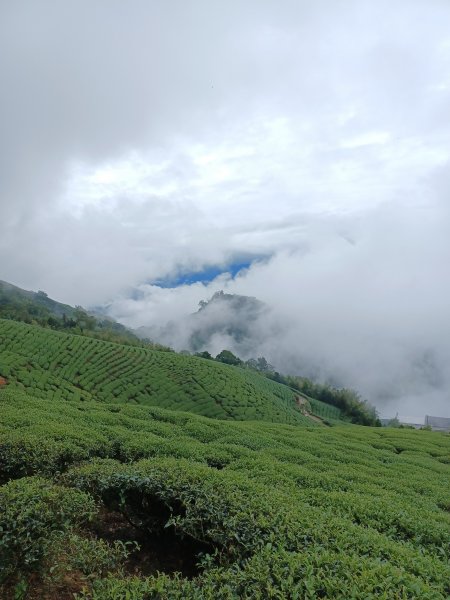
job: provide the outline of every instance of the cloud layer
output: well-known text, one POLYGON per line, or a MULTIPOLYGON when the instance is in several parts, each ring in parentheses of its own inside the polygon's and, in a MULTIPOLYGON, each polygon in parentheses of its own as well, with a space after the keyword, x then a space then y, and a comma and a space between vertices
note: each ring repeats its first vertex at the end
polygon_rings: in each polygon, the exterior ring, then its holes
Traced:
POLYGON ((388 2, 208 1, 55 2, 38 0, 0 6, 0 198, 2 222, 0 241, 1 278, 75 304, 109 304, 111 313, 134 325, 155 325, 194 311, 199 300, 222 288, 258 297, 270 305, 281 334, 265 349, 296 368, 317 369, 320 376, 344 379, 381 403, 385 397, 403 398, 401 406, 421 415, 423 404, 445 414, 450 410, 448 362, 450 219, 448 204, 450 147, 450 7, 445 0, 388 2), (213 265, 226 265, 235 257, 265 255, 271 259, 256 263, 238 278, 162 291, 147 283, 213 265), (129 298, 137 289, 142 293, 139 302, 129 298))
POLYGON ((450 385, 450 325, 446 316, 448 311, 449 281, 444 275, 450 258, 445 220, 438 223, 421 207, 407 211, 381 207, 363 218, 343 220, 335 231, 325 223, 315 224, 305 234, 305 246, 300 250, 282 250, 267 261, 257 263, 233 279, 225 275, 206 285, 202 283, 166 290, 149 285, 140 286, 134 298, 115 299, 109 311, 129 326, 152 325, 157 338, 159 327, 173 320, 169 335, 160 340, 172 344, 178 349, 188 348, 194 325, 187 317, 196 310, 199 301, 210 296, 219 289, 238 294, 255 295, 272 308, 253 325, 252 343, 236 343, 231 336, 212 340, 207 349, 216 354, 224 346, 244 357, 264 355, 281 371, 308 375, 340 385, 355 387, 379 407, 383 414, 392 415, 399 411, 401 416, 419 420, 427 413, 447 414, 449 409, 448 392, 450 385))

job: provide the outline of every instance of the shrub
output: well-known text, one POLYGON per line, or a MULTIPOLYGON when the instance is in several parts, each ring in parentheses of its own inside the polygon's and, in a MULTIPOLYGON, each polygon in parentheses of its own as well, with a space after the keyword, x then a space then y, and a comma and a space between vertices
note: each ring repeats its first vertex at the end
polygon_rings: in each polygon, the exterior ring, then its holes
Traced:
POLYGON ((20 479, 9 483, 0 488, 0 583, 5 582, 10 576, 24 577, 30 573, 40 571, 44 561, 48 558, 52 551, 52 544, 59 535, 75 526, 92 518, 95 512, 94 500, 87 494, 78 490, 57 486, 42 478, 34 477, 20 479))

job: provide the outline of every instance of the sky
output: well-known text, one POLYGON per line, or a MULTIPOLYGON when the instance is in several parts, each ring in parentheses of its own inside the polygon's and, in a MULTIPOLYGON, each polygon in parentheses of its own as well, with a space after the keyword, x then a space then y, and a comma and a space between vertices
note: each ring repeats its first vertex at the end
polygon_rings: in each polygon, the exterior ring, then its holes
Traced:
POLYGON ((134 0, 0 1, 0 278, 28 289, 41 289, 60 301, 87 306, 107 306, 109 313, 131 327, 160 325, 181 320, 217 290, 254 296, 271 306, 273 320, 262 348, 270 360, 357 388, 385 414, 421 419, 425 413, 450 416, 450 24, 450 3, 446 0, 334 0, 302 1, 134 0))

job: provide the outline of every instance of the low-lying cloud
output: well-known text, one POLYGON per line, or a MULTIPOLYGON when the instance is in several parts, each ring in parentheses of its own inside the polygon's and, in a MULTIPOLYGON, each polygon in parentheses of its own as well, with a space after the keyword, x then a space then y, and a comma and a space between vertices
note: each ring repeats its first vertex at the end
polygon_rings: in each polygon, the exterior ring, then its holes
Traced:
MULTIPOLYGON (((450 284, 446 275, 448 262, 450 258, 444 207, 439 219, 439 206, 431 219, 421 206, 409 210, 381 208, 359 219, 342 219, 333 232, 330 223, 315 224, 304 232, 302 249, 276 253, 270 260, 254 264, 247 270, 233 279, 223 275, 207 285, 200 283, 167 290, 148 285, 139 287, 141 298, 116 300, 110 307, 110 313, 131 326, 151 326, 156 337, 180 350, 189 348, 189 341, 198 323, 189 319, 189 314, 196 311, 198 302, 220 289, 233 293, 255 296, 270 307, 253 325, 247 340, 237 344, 232 336, 216 336, 203 348, 215 353, 226 347, 244 357, 264 355, 280 371, 307 375, 342 386, 355 387, 385 414, 422 419, 425 413, 448 414, 450 381, 450 331, 447 301, 450 284), (171 321, 170 334, 163 328, 171 321)), ((212 323, 219 320, 212 314, 212 323)), ((237 319, 233 313, 230 324, 237 319)))

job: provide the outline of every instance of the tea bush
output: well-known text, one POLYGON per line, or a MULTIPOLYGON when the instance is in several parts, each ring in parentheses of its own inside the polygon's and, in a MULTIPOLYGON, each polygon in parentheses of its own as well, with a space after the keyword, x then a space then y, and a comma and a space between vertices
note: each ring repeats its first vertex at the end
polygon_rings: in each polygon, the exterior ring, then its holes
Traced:
POLYGON ((288 388, 258 387, 261 376, 233 381, 235 369, 221 364, 216 371, 196 370, 196 365, 212 361, 184 356, 165 366, 147 350, 133 349, 132 357, 118 346, 51 332, 55 337, 34 339, 26 325, 23 331, 1 327, 0 367, 11 369, 7 386, 0 389, 0 598, 28 597, 75 597, 82 600, 209 599, 322 598, 348 600, 447 600, 450 596, 450 434, 338 424, 337 413, 327 413, 334 427, 315 426, 303 415, 292 423, 281 422, 292 399, 288 388), (270 420, 219 420, 179 410, 178 392, 208 415, 215 406, 222 416, 258 414, 271 394, 270 420), (148 404, 149 389, 158 401, 177 408, 176 412, 148 404), (124 374, 112 382, 109 368, 124 374), (147 389, 138 383, 148 372, 147 389), (190 386, 182 384, 183 372, 190 386), (46 346, 59 343, 56 350, 46 346))
POLYGON ((41 328, 23 323, 0 319, 0 374, 8 378, 10 384, 40 398, 52 398, 56 400, 86 401, 93 400, 159 406, 227 420, 264 420, 297 424, 315 424, 298 410, 294 392, 286 386, 267 379, 256 373, 201 358, 118 344, 41 328))
POLYGON ((57 486, 44 479, 35 477, 12 481, 0 488, 0 583, 4 583, 11 576, 17 577, 41 570, 44 561, 52 551, 52 547, 57 537, 93 517, 96 508, 92 498, 79 490, 57 486))

